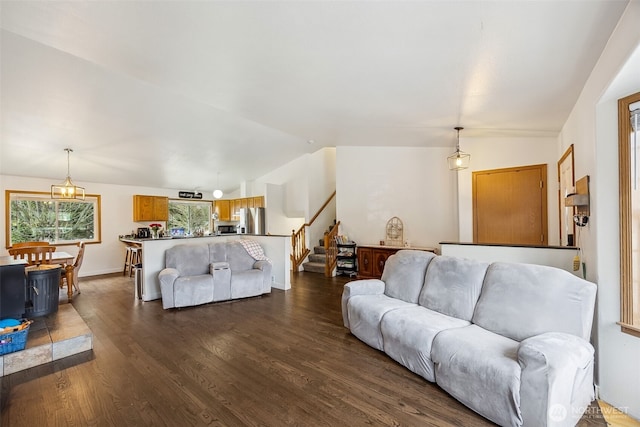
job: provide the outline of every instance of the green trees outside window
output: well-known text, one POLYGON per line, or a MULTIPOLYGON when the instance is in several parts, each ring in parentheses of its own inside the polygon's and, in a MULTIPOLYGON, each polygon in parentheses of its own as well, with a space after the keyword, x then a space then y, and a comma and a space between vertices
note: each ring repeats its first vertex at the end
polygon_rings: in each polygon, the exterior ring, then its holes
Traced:
POLYGON ((183 228, 186 235, 191 235, 196 234, 199 232, 207 233, 211 231, 212 202, 181 201, 169 200, 169 214, 168 229, 179 228, 183 228))
POLYGON ((100 196, 88 195, 84 200, 52 200, 48 193, 18 192, 7 190, 7 222, 9 230, 7 246, 26 241, 47 241, 53 244, 75 243, 79 241, 92 242, 100 242, 100 196))

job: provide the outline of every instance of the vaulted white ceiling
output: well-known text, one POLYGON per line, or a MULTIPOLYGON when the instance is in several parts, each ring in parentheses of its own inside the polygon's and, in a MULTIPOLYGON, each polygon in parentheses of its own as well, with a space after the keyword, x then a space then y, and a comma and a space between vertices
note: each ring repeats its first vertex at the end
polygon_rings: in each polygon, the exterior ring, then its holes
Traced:
POLYGON ((228 192, 301 155, 330 145, 455 147, 454 125, 465 126, 464 135, 557 136, 628 1, 607 0, 563 1, 283 1, 1 1, 0 59, 1 174, 64 179, 66 169, 65 147, 72 147, 71 172, 73 180, 208 191, 220 184, 228 192))

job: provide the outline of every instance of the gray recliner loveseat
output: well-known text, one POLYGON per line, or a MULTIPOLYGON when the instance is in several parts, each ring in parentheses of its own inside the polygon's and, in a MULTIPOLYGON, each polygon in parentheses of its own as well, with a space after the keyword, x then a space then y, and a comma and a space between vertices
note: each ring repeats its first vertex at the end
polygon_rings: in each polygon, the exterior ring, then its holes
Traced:
POLYGON ((259 245, 253 241, 228 241, 230 242, 185 244, 174 246, 165 252, 165 268, 159 274, 163 308, 185 307, 220 301, 257 296, 271 292, 271 278, 272 264, 264 255, 259 245))
POLYGON ((388 258, 381 280, 357 280, 345 285, 342 297, 343 324, 359 339, 386 354, 413 372, 438 385, 468 407, 501 426, 574 426, 594 397, 593 372, 594 350, 589 341, 595 303, 596 285, 561 269, 537 265, 496 262, 491 264, 472 260, 443 256, 412 250, 403 250, 388 258))

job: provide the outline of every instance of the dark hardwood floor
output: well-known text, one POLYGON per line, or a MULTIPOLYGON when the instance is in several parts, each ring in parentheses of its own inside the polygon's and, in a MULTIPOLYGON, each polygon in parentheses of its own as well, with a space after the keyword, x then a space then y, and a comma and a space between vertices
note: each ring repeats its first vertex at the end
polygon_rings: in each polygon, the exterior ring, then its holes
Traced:
MULTIPOLYGON (((163 311, 160 300, 144 303, 134 300, 132 279, 115 274, 80 280, 82 293, 74 298, 73 305, 94 333, 94 351, 14 374, 1 379, 1 427, 39 426, 277 426, 288 425, 311 426, 488 426, 493 425, 459 403, 436 386, 415 375, 380 352, 369 347, 350 334, 342 324, 340 298, 345 278, 326 279, 319 274, 297 273, 292 276, 293 289, 286 292, 275 290, 269 296, 178 310, 163 311)), ((590 426, 607 425, 592 414, 579 425, 590 426)))

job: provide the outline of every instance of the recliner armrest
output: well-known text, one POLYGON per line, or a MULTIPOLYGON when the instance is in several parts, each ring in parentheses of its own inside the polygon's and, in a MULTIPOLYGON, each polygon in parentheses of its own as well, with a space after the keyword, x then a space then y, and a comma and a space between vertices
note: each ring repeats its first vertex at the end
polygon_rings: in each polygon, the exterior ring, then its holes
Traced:
POLYGON ((159 279, 162 298, 163 306, 165 309, 175 307, 174 293, 173 291, 174 283, 179 276, 179 271, 174 268, 164 268, 158 275, 158 279, 159 279))
POLYGON ((594 356, 594 348, 590 343, 581 338, 571 334, 556 332, 548 332, 523 340, 520 344, 518 350, 518 359, 522 368, 525 369, 526 365, 532 361, 560 368, 574 366, 584 368, 590 363, 594 356))
POLYGON ((261 270, 263 275, 263 293, 270 293, 271 291, 272 271, 273 267, 271 262, 263 260, 259 260, 254 263, 253 268, 256 269, 261 270))
POLYGON ((266 268, 271 266, 271 263, 267 261, 261 260, 259 260, 255 262, 253 266, 254 269, 265 270, 266 268))
POLYGON ((371 295, 380 294, 384 293, 385 288, 385 284, 382 280, 378 279, 363 279, 349 282, 344 285, 343 296, 350 297, 356 295, 371 295))
POLYGON ((349 298, 356 295, 370 295, 383 294, 385 289, 385 284, 382 280, 376 279, 364 279, 360 280, 357 280, 346 283, 343 288, 342 299, 342 307, 343 323, 345 327, 349 328, 347 306, 349 298))
MULTIPOLYGON (((522 370, 520 397, 522 414, 525 425, 542 425, 551 426, 564 424, 558 423, 554 416, 554 411, 560 410, 571 411, 572 396, 576 393, 575 384, 582 373, 587 375, 588 385, 591 389, 591 399, 593 399, 593 371, 594 349, 590 343, 583 339, 574 335, 558 332, 549 332, 523 340, 518 347, 517 358, 522 370)), ((570 418, 572 414, 568 413, 566 418, 570 418)))

